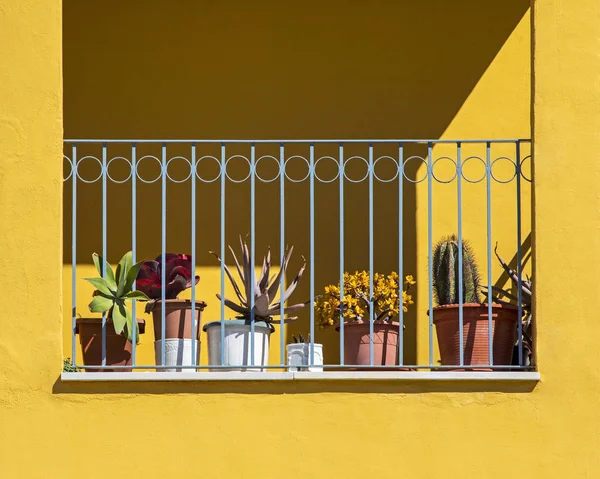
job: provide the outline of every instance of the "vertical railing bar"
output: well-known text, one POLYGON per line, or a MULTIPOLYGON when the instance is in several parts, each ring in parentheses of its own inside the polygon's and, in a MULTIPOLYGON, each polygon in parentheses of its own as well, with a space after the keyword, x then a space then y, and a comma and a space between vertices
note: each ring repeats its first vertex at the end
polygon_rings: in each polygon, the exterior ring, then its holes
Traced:
POLYGON ((162 306, 161 311, 161 365, 166 365, 166 359, 165 341, 166 333, 166 230, 167 186, 167 145, 164 141, 162 144, 162 159, 161 163, 162 167, 162 190, 161 194, 162 198, 161 215, 161 250, 162 254, 161 263, 161 302, 162 306))
POLYGON ((374 254, 373 250, 374 246, 373 241, 373 173, 374 169, 373 162, 373 143, 369 143, 369 158, 368 162, 369 200, 368 206, 369 210, 369 293, 369 356, 370 366, 374 366, 374 349, 373 345, 374 327, 374 280, 374 254))
POLYGON ((221 296, 220 313, 221 317, 220 330, 220 365, 224 367, 225 355, 225 302, 224 304, 225 296, 225 225, 225 209, 226 193, 225 189, 226 185, 226 168, 227 164, 226 155, 226 147, 224 141, 221 145, 221 182, 220 215, 220 246, 221 268, 220 274, 221 284, 221 296))
POLYGON ((433 318, 434 314, 433 307, 433 266, 432 259, 433 243, 432 226, 433 228, 432 215, 433 210, 432 201, 432 175, 433 171, 432 164, 432 143, 428 141, 427 171, 428 187, 428 266, 429 310, 429 366, 432 367, 434 359, 433 352, 433 318))
POLYGON ((315 243, 314 239, 315 231, 315 222, 314 209, 315 205, 314 178, 315 174, 314 161, 314 143, 310 143, 310 162, 309 166, 310 178, 310 357, 309 366, 314 366, 314 324, 315 320, 314 311, 315 283, 314 275, 315 255, 315 243))
POLYGON ((344 307, 343 303, 344 295, 344 215, 344 180, 345 176, 344 169, 344 144, 340 142, 339 147, 339 230, 339 255, 340 253, 339 262, 340 271, 339 269, 340 297, 340 323, 339 327, 340 339, 340 365, 345 365, 344 350, 344 307))
POLYGON ((457 188, 457 205, 458 227, 458 276, 459 282, 458 286, 459 306, 459 354, 460 366, 464 366, 464 359, 463 322, 464 316, 463 305, 464 301, 463 294, 463 245, 462 222, 462 187, 461 142, 457 142, 457 159, 456 166, 457 188))
MULTIPOLYGON (((136 265, 136 247, 137 239, 136 234, 137 222, 136 209, 137 205, 136 180, 136 143, 132 141, 131 150, 131 168, 132 188, 131 192, 132 196, 132 208, 131 212, 132 218, 131 230, 132 254, 132 263, 136 265)), ((132 351, 131 355, 132 359, 132 366, 136 366, 137 342, 136 334, 137 336, 137 303, 135 299, 132 302, 132 341, 131 345, 132 351)), ((132 290, 135 290, 136 286, 136 282, 135 280, 132 286, 132 290)))
POLYGON ((77 289, 76 288, 76 265, 77 261, 76 248, 76 240, 77 236, 76 232, 77 224, 76 218, 77 214, 77 178, 78 174, 77 169, 77 147, 75 143, 72 146, 72 172, 71 176, 72 182, 72 262, 72 300, 71 304, 72 308, 72 327, 71 362, 72 366, 76 366, 76 331, 77 327, 76 323, 77 319, 76 298, 77 289))
POLYGON ((487 141, 486 144, 486 177, 487 217, 487 247, 488 289, 487 295, 488 307, 488 353, 490 366, 492 366, 494 361, 493 362, 492 319, 492 306, 493 302, 492 293, 492 249, 491 245, 492 239, 492 219, 491 196, 491 142, 487 141))
MULTIPOLYGON (((108 266, 107 249, 107 144, 105 141, 102 145, 102 255, 104 263, 102 266, 102 277, 106 280, 106 270, 108 266)), ((106 333, 107 313, 102 313, 102 342, 101 346, 102 366, 106 366, 106 333)))
POLYGON ((404 333, 403 289, 404 282, 403 279, 404 275, 403 268, 403 181, 404 177, 403 158, 403 143, 400 143, 398 155, 399 161, 399 167, 398 171, 399 181, 398 186, 399 190, 398 197, 398 218, 399 222, 398 229, 398 282, 399 292, 398 290, 399 304, 399 348, 398 352, 399 356, 399 365, 403 365, 404 345, 403 333, 404 333))
MULTIPOLYGON (((285 146, 283 142, 280 145, 280 202, 280 271, 283 271, 285 260, 285 146)), ((284 299, 285 287, 285 274, 281 274, 280 281, 280 357, 281 365, 285 366, 286 361, 285 354, 285 346, 284 315, 285 303, 284 299)))
POLYGON ((521 162, 520 141, 515 141, 516 151, 516 171, 517 218, 517 266, 518 282, 517 286, 518 304, 518 355, 519 367, 523 366, 523 353, 522 330, 522 276, 523 272, 522 257, 522 250, 521 213, 521 162))
POLYGON ((196 284, 195 280, 196 256, 196 143, 192 141, 191 148, 191 229, 191 254, 192 266, 191 309, 192 318, 191 325, 192 326, 191 337, 192 350, 191 359, 192 365, 196 365, 198 359, 196 358, 197 348, 199 334, 198 330, 200 326, 197 322, 196 317, 196 284))
POLYGON ((250 270, 251 274, 251 299, 250 303, 251 313, 251 333, 250 344, 251 366, 254 366, 255 361, 254 357, 255 351, 255 313, 254 309, 255 305, 255 297, 256 293, 255 288, 255 266, 256 264, 255 249, 256 242, 255 237, 255 143, 251 142, 251 149, 250 176, 250 205, 251 211, 250 218, 251 236, 250 234, 251 244, 250 258, 251 266, 250 270))

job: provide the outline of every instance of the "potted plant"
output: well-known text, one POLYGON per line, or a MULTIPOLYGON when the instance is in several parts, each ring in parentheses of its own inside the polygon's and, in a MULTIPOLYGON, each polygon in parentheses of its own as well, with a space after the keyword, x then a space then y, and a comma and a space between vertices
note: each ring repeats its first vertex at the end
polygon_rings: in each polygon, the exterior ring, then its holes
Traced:
MULTIPOLYGON (((488 305, 481 303, 479 294, 480 278, 476 261, 468 241, 462 241, 462 271, 463 275, 462 298, 459 293, 459 248, 457 236, 453 235, 442 239, 435 247, 433 254, 433 290, 437 305, 433 310, 433 323, 436 329, 442 365, 460 365, 460 341, 463 345, 463 362, 464 366, 489 365, 489 336, 488 305), (463 313, 463 335, 460 339, 459 319, 461 302, 463 313)), ((492 338, 493 360, 495 365, 510 365, 516 336, 516 327, 518 319, 518 309, 510 304, 492 303, 492 338)), ((479 368, 479 370, 491 370, 488 368, 479 368)))
MULTIPOLYGON (((142 264, 137 277, 137 287, 150 298, 146 306, 146 313, 152 313, 155 339, 155 359, 156 365, 170 366, 192 366, 192 350, 196 350, 196 360, 199 356, 200 346, 199 335, 202 312, 207 305, 202 301, 197 301, 192 312, 192 301, 178 298, 179 294, 192 286, 192 281, 198 284, 200 276, 193 276, 193 267, 190 255, 184 254, 166 253, 164 259, 161 254, 153 261, 147 261, 142 264), (165 287, 164 292, 162 285, 164 267, 165 287), (165 352, 164 365, 162 355, 163 343, 165 352), (164 338, 163 335, 163 312, 164 314, 164 338)), ((182 368, 168 368, 160 370, 169 372, 182 371, 182 368)))
MULTIPOLYGON (((513 288, 512 293, 495 286, 491 286, 493 292, 508 300, 508 304, 518 304, 519 299, 518 295, 519 283, 521 290, 521 300, 523 315, 521 333, 522 331, 523 366, 531 366, 532 362, 533 341, 532 328, 532 302, 533 280, 528 275, 524 280, 521 276, 520 282, 518 273, 509 266, 497 253, 497 243, 494 251, 499 263, 512 282, 513 288)), ((513 349, 512 365, 519 365, 519 346, 518 339, 513 349)), ((498 297, 494 299, 501 303, 506 302, 498 297)), ((487 286, 485 293, 487 295, 487 286)))
MULTIPOLYGON (((106 337, 105 364, 109 367, 102 369, 86 369, 86 371, 113 371, 128 372, 132 369, 111 369, 110 366, 130 366, 132 361, 131 352, 131 343, 133 335, 133 321, 132 314, 126 303, 135 300, 148 300, 148 296, 132 287, 142 263, 132 264, 132 253, 128 252, 123 256, 118 265, 115 273, 109 264, 94 252, 92 258, 100 277, 96 278, 86 278, 96 289, 93 294, 93 299, 89 305, 90 311, 94 313, 106 313, 106 337)), ((78 318, 76 322, 76 331, 79 335, 82 348, 84 365, 102 365, 102 319, 97 318, 78 318)), ((144 319, 136 319, 135 325, 136 331, 136 344, 139 343, 140 334, 144 334, 145 324, 144 319)))
POLYGON ((371 308, 373 308, 373 365, 398 365, 398 338, 400 324, 393 319, 399 314, 400 300, 400 292, 402 287, 402 311, 408 311, 408 305, 413 304, 412 298, 407 291, 415 282, 412 276, 406 276, 401 286, 398 274, 393 272, 388 275, 376 273, 373 278, 373 296, 370 301, 370 274, 365 271, 357 271, 353 274, 344 273, 343 299, 341 299, 340 284, 325 286, 325 294, 319 297, 314 304, 321 328, 336 325, 336 330, 340 331, 339 322, 342 315, 344 319, 344 362, 348 365, 370 365, 371 333, 371 308))
POLYGON ((301 333, 298 336, 292 335, 294 343, 286 345, 287 359, 288 371, 293 372, 300 371, 323 372, 323 345, 318 343, 313 343, 313 359, 312 366, 309 366, 311 358, 311 340, 309 334, 307 342, 304 337, 301 333))
MULTIPOLYGON (((253 270, 254 266, 251 262, 247 244, 240 236, 242 262, 241 265, 231 246, 229 248, 232 254, 242 286, 240 289, 228 267, 216 253, 211 252, 223 266, 238 299, 237 303, 226 298, 221 298, 220 294, 215 295, 229 308, 239 315, 234 319, 215 321, 204 325, 203 329, 207 332, 208 344, 209 365, 232 366, 229 371, 263 371, 268 362, 270 334, 274 331, 273 323, 281 321, 272 317, 294 312, 304 307, 307 303, 301 303, 286 307, 281 311, 281 300, 276 298, 280 289, 281 279, 285 273, 293 251, 293 247, 286 251, 283 262, 278 273, 271 277, 271 266, 270 249, 264 259, 261 274, 256 278, 252 289, 253 270), (221 339, 221 327, 225 335, 222 343, 221 339), (254 341, 254 355, 252 356, 252 341, 254 341), (254 329, 254 335, 252 340, 252 329, 254 329)), ((306 267, 305 263, 284 293, 283 302, 287 301, 295 289, 306 267)), ((284 322, 298 319, 295 317, 287 317, 284 322)))

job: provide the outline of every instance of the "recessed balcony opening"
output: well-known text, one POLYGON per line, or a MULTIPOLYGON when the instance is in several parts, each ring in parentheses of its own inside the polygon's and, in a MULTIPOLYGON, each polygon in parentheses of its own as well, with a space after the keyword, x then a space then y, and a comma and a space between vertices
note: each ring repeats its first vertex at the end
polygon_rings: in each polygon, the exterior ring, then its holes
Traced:
MULTIPOLYGON (((65 354, 75 367, 88 371, 257 371, 266 373, 297 371, 523 371, 533 368, 531 325, 531 199, 533 183, 530 138, 531 58, 529 0, 480 3, 474 0, 413 2, 254 2, 144 2, 143 9, 117 1, 83 2, 64 1, 64 103, 65 169, 64 202, 65 354), (190 284, 177 297, 191 301, 170 333, 166 307, 145 313, 146 301, 124 302, 129 312, 120 314, 123 297, 112 291, 102 294, 119 296, 104 313, 88 311, 98 287, 84 279, 99 276, 91 256, 97 252, 114 267, 129 250, 138 262, 172 252, 191 256, 176 265, 188 268, 190 284), (306 268, 285 305, 306 304, 282 316, 280 293, 290 287, 306 262, 306 268), (242 274, 238 295, 226 272, 239 276, 229 245, 234 248, 242 274), (113 331, 129 315, 131 343, 113 331), (439 304, 459 304, 442 325, 443 308, 427 313, 439 304), (295 247, 285 273, 277 278, 287 247, 295 247), (270 248, 270 273, 261 285, 263 260, 270 248), (248 244, 246 270, 240 238, 248 244), (439 250, 435 245, 452 234, 456 236, 439 250), (204 302, 201 318, 192 312, 204 302), (137 329, 131 317, 146 321, 137 329), (233 331, 235 316, 245 317, 233 331), (480 275, 473 280, 473 261, 480 275), (224 267, 209 251, 224 259, 224 267)), ((157 305, 169 299, 168 282, 184 281, 162 259, 154 268, 157 305)))

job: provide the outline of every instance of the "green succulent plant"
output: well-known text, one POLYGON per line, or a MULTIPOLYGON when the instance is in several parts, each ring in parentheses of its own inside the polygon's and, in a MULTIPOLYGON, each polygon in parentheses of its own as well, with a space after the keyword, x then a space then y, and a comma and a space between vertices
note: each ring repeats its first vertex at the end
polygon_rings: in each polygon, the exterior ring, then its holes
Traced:
POLYGON ((298 336, 294 335, 292 335, 292 336, 294 343, 299 344, 306 343, 310 343, 311 339, 309 334, 307 339, 304 337, 302 333, 298 333, 298 336))
POLYGON ((71 364, 71 358, 64 358, 63 361, 63 367, 62 371, 65 372, 79 372, 78 368, 71 364))
MULTIPOLYGON (((131 251, 123 256, 118 265, 115 273, 109 264, 99 255, 94 253, 92 258, 100 277, 96 278, 84 278, 96 288, 89 306, 90 311, 94 313, 106 313, 113 323, 116 334, 125 334, 130 342, 132 339, 133 320, 132 313, 126 303, 135 300, 144 300, 148 302, 149 298, 143 292, 133 289, 133 285, 143 262, 133 264, 131 251)), ((135 320, 136 334, 136 339, 139 343, 139 329, 135 320)))
POLYGON ((467 240, 462 241, 462 270, 463 274, 462 289, 462 299, 459 295, 459 243, 455 234, 441 239, 434 249, 433 256, 433 286, 436 302, 440 305, 447 305, 463 303, 480 303, 479 289, 480 277, 477 264, 471 247, 467 240))
MULTIPOLYGON (((242 285, 243 289, 239 287, 229 268, 215 252, 210 251, 223 266, 237 296, 239 304, 227 298, 223 298, 224 304, 235 312, 239 314, 238 318, 248 320, 252 318, 252 312, 254 312, 254 321, 273 322, 272 317, 282 314, 288 314, 303 308, 309 301, 286 307, 281 312, 281 300, 276 298, 280 288, 281 278, 285 273, 293 251, 293 246, 287 250, 280 269, 278 273, 271 276, 271 256, 269 247, 267 255, 264 259, 261 274, 254 280, 254 289, 252 285, 253 268, 247 244, 240 235, 240 245, 242 253, 242 261, 241 265, 231 245, 229 249, 233 256, 242 285), (254 293, 253 310, 250 299, 254 293)), ((306 261, 283 294, 283 302, 285 303, 294 291, 306 267, 306 261)), ((296 317, 287 317, 286 321, 297 319, 296 317)), ((217 298, 221 300, 221 294, 216 294, 217 298)))

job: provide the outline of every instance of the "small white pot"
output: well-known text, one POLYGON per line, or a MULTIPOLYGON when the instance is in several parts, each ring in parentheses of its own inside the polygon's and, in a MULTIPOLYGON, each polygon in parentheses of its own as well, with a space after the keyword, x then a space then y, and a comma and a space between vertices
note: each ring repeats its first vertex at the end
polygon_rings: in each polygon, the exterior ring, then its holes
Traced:
POLYGON ((306 366, 310 364, 311 348, 310 343, 295 343, 286 345, 287 357, 288 371, 293 372, 299 371, 322 372, 323 370, 323 345, 316 343, 313 345, 314 349, 313 358, 313 366, 306 366))
POLYGON ((203 330, 207 332, 209 365, 221 365, 221 351, 223 346, 223 366, 233 366, 229 368, 212 368, 211 371, 265 371, 262 367, 268 365, 270 335, 274 330, 273 326, 264 322, 254 322, 254 361, 251 360, 251 340, 252 336, 250 322, 243 320, 225 320, 224 325, 224 340, 222 346, 221 341, 221 321, 216 321, 204 325, 203 330))
MULTIPOLYGON (((197 365, 200 352, 200 343, 198 340, 186 339, 167 339, 154 342, 155 350, 155 365, 162 365, 162 346, 163 340, 165 345, 165 366, 189 366, 193 365, 192 360, 192 352, 195 347, 196 351, 195 356, 197 365)), ((192 372, 196 369, 184 368, 166 368, 156 370, 159 372, 181 372, 183 371, 192 372)))

